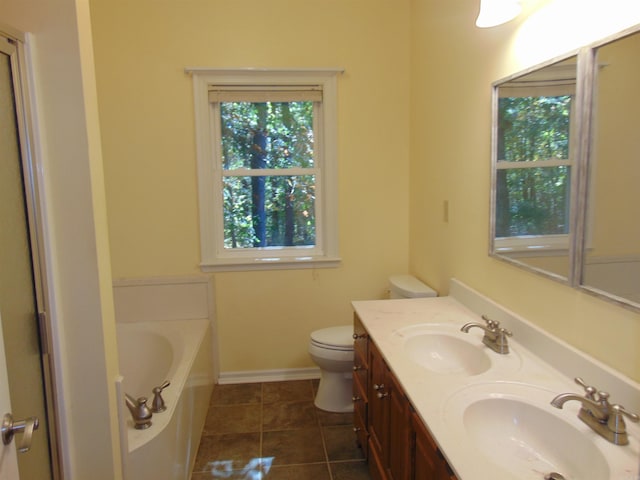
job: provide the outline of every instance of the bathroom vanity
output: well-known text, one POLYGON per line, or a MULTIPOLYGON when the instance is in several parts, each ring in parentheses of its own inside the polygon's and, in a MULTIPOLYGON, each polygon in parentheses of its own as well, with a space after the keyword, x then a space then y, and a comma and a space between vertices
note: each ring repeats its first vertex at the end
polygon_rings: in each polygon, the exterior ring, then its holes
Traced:
POLYGON ((640 412, 640 385, 614 371, 492 302, 461 283, 452 280, 451 296, 442 298, 354 302, 354 431, 367 459, 373 480, 472 480, 480 478, 503 480, 553 479, 638 480, 640 458, 640 431, 634 412, 640 412), (609 412, 625 411, 619 416, 626 425, 620 426, 627 444, 616 445, 603 437, 578 417, 582 407, 591 405, 585 396, 607 402, 609 412), (486 315, 510 330, 508 353, 499 354, 483 344, 484 328, 460 330, 465 324, 484 325, 481 315, 486 315), (587 384, 577 385, 573 377, 582 377, 587 384))
POLYGON ((391 479, 398 480, 411 478, 441 480, 455 480, 456 477, 441 453, 428 430, 413 407, 397 379, 386 363, 377 346, 371 339, 357 314, 354 317, 354 400, 354 429, 359 443, 369 461, 371 475, 374 480, 391 479))

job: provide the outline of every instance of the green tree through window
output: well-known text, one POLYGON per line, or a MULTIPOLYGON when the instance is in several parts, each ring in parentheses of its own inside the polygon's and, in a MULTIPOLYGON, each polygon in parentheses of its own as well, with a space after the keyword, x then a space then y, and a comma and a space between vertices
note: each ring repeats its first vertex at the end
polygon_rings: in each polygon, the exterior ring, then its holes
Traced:
POLYGON ((314 152, 314 107, 311 101, 293 101, 289 102, 220 102, 223 184, 224 246, 229 249, 282 246, 315 246, 316 234, 314 152))

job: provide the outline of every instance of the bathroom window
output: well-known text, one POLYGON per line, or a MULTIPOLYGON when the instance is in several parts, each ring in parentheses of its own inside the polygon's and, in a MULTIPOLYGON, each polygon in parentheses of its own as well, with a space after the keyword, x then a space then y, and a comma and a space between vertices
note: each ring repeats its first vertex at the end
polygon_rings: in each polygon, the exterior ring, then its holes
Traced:
POLYGON ((206 271, 315 267, 338 265, 337 252, 336 124, 336 71, 193 70, 198 155, 201 240, 201 268, 206 271))

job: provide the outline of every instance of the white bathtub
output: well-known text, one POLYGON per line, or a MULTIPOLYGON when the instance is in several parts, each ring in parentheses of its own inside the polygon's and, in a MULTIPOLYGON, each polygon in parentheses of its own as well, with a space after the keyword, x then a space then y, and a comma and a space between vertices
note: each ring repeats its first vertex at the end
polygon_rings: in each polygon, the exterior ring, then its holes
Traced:
POLYGON ((117 323, 117 331, 120 371, 123 378, 120 388, 122 398, 125 392, 135 398, 145 396, 151 406, 153 396, 152 389, 167 380, 172 383, 162 393, 168 410, 153 414, 151 427, 144 430, 134 430, 132 418, 122 399, 123 436, 123 469, 126 480, 189 480, 202 431, 213 386, 213 371, 209 320, 203 319, 121 323, 117 323))

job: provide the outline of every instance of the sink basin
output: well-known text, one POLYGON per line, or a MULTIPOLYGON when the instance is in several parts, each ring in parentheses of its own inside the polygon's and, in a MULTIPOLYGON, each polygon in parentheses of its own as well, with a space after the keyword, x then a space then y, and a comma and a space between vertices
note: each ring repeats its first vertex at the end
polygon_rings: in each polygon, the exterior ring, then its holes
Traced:
MULTIPOLYGON (((517 384, 496 384, 493 388, 485 386, 474 389, 465 389, 447 405, 449 416, 456 415, 461 432, 474 447, 499 468, 507 470, 519 479, 541 479, 553 472, 561 474, 563 479, 610 479, 609 465, 600 449, 594 444, 592 433, 564 419, 568 412, 559 417, 547 400, 553 399, 553 393, 536 387, 517 384)), ((566 419, 574 419, 576 415, 572 414, 566 419)))
POLYGON ((452 335, 441 333, 423 333, 408 337, 403 345, 405 350, 412 360, 433 372, 444 374, 454 374, 477 375, 484 372, 490 368, 491 364, 489 357, 481 345, 475 345, 452 335))

